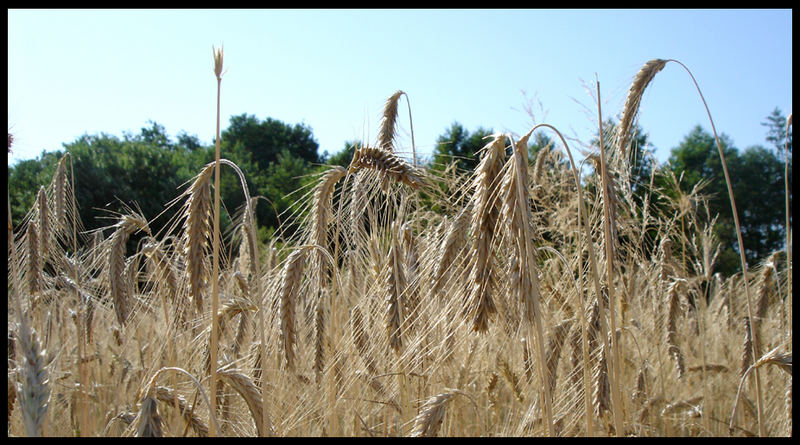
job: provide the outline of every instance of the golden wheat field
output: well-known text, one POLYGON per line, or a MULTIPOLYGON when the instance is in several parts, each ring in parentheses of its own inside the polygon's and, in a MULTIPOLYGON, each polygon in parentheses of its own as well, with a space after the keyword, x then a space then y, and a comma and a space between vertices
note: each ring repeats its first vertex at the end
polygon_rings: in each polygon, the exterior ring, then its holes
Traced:
MULTIPOLYGON (((420 166, 393 147, 399 92, 389 98, 375 145, 358 147, 349 168, 330 167, 309 187, 283 223, 301 227, 286 239, 279 230, 268 245, 258 245, 253 213, 256 204, 238 167, 223 157, 206 165, 170 204, 181 210, 165 230, 151 234, 147 217, 130 208, 104 229, 86 233, 77 219, 69 154, 63 157, 54 176, 22 222, 9 220, 8 375, 8 436, 790 436, 792 429, 792 306, 791 251, 778 251, 744 272, 725 279, 713 271, 719 244, 703 218, 706 198, 698 192, 672 199, 654 188, 647 191, 644 205, 633 200, 627 185, 628 139, 644 89, 669 60, 648 61, 633 81, 615 134, 605 134, 614 149, 592 155, 600 175, 582 176, 566 140, 552 127, 540 124, 521 136, 498 134, 487 140, 474 173, 466 174, 451 166, 436 171, 420 166), (238 211, 233 231, 218 234, 218 174, 239 176, 247 205, 238 211), (528 160, 527 140, 540 130, 556 137, 557 143, 528 160), (648 202, 669 202, 670 212, 655 212, 648 202), (134 233, 142 240, 132 249, 125 245, 134 233)), ((221 80, 222 52, 215 56, 217 78, 221 80)))

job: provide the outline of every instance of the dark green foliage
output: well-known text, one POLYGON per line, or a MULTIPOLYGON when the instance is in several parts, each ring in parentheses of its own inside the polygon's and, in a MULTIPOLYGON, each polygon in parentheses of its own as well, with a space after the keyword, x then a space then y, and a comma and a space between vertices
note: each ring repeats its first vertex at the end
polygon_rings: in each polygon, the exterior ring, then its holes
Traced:
MULTIPOLYGON (((752 266, 759 260, 784 247, 785 229, 784 157, 782 152, 783 138, 773 141, 777 144, 775 151, 759 146, 748 147, 741 155, 724 133, 719 137, 724 152, 739 216, 747 261, 752 266)), ((701 179, 708 182, 702 193, 709 197, 710 215, 720 214, 715 230, 722 245, 717 270, 725 274, 730 274, 739 271, 738 245, 730 202, 719 153, 712 135, 697 125, 677 147, 673 149, 667 166, 677 175, 683 174, 680 189, 687 194, 701 179)), ((778 133, 778 128, 786 122, 773 114, 769 118, 772 125, 766 135, 768 141, 778 133)), ((789 174, 789 190, 791 202, 791 164, 789 174)))
POLYGON ((338 165, 347 168, 352 160, 356 147, 361 146, 361 141, 346 141, 342 150, 329 156, 326 151, 324 154, 324 162, 329 165, 338 165))
MULTIPOLYGON (((161 230, 180 209, 179 205, 164 211, 167 205, 185 189, 186 183, 214 158, 214 145, 203 145, 196 136, 181 132, 173 142, 160 124, 150 122, 137 134, 126 134, 121 138, 104 134, 82 137, 64 145, 64 151, 43 152, 39 158, 19 162, 8 170, 9 196, 13 222, 18 225, 33 205, 39 186, 50 184, 59 161, 66 151, 71 154, 77 187, 75 191, 81 220, 87 230, 113 224, 114 212, 125 212, 125 206, 137 209, 150 221, 153 234, 161 230)), ((289 125, 271 118, 263 120, 244 114, 231 118, 229 127, 222 132, 222 156, 237 164, 244 173, 251 196, 260 197, 256 212, 260 239, 272 233, 298 208, 297 201, 306 192, 317 173, 327 168, 319 164, 348 166, 359 141, 348 141, 338 153, 320 156, 310 128, 304 125, 289 125)), ((650 191, 650 178, 655 168, 660 172, 653 176, 655 188, 673 198, 689 193, 700 180, 707 182, 701 193, 708 197, 708 213, 695 209, 701 223, 719 214, 715 232, 722 246, 715 270, 727 275, 739 270, 735 230, 722 168, 713 136, 698 126, 691 130, 671 155, 666 165, 657 167, 646 134, 637 125, 632 141, 636 156, 631 168, 631 182, 627 184, 639 209, 647 201, 651 213, 674 211, 655 197, 645 199, 650 191), (664 169, 670 169, 679 182, 669 181, 664 169)), ((784 151, 786 120, 777 108, 764 121, 769 148, 754 146, 740 153, 726 135, 721 136, 740 216, 747 259, 751 264, 783 247, 785 240, 784 151)), ((442 174, 454 159, 459 171, 446 174, 469 175, 480 161, 479 151, 485 146, 492 131, 482 128, 470 132, 455 121, 438 139, 430 169, 432 175, 442 174)), ((239 178, 223 166, 220 187, 222 202, 221 227, 224 234, 231 223, 231 215, 245 203, 239 178)), ((432 211, 449 212, 441 203, 456 204, 466 190, 440 189, 440 199, 433 199, 422 191, 421 199, 432 211)), ((534 163, 539 151, 554 142, 545 129, 533 134, 528 144, 529 162, 534 163)), ((638 244, 643 242, 652 248, 655 244, 656 227, 651 227, 640 240, 619 240, 638 244)), ((614 122, 609 119, 604 125, 605 134, 613 134, 614 122)), ((288 237, 295 228, 284 226, 282 234, 288 237)), ((791 132, 788 142, 791 165, 791 132)), ((605 138, 607 146, 612 138, 605 138)))
POLYGON ((437 138, 436 145, 434 152, 434 169, 440 169, 454 159, 457 160, 459 168, 468 171, 472 171, 478 164, 480 160, 478 153, 488 142, 486 138, 493 133, 491 129, 478 128, 474 133, 471 133, 460 124, 455 121, 448 130, 437 138))
POLYGON ((310 128, 302 124, 288 125, 271 118, 261 121, 254 116, 243 114, 231 118, 228 128, 223 131, 221 136, 223 153, 239 152, 249 155, 250 159, 261 169, 265 169, 272 163, 276 162, 281 152, 286 149, 293 157, 302 159, 310 163, 319 163, 318 144, 314 139, 310 128))

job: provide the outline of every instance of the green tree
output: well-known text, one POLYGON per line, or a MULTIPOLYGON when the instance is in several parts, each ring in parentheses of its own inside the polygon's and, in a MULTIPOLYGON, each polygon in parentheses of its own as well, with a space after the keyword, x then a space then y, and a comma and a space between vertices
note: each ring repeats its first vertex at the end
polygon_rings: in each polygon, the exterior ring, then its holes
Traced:
POLYGON ((344 167, 348 167, 353 157, 356 147, 361 146, 361 142, 354 140, 345 142, 344 146, 342 150, 329 156, 325 151, 324 162, 329 165, 338 165, 344 167))
POLYGON ((540 129, 535 132, 529 140, 528 145, 528 159, 530 164, 534 162, 539 152, 544 148, 548 147, 553 150, 554 144, 553 138, 546 133, 547 129, 540 129))
POLYGON ((40 186, 47 186, 52 179, 58 162, 63 154, 62 152, 43 152, 39 157, 29 160, 23 160, 8 168, 8 179, 9 193, 12 221, 15 227, 19 226, 26 213, 32 208, 40 186))
MULTIPOLYGON (((767 128, 767 134, 765 139, 775 148, 778 153, 782 155, 786 144, 786 119, 781 112, 779 108, 776 107, 761 125, 767 128)), ((788 151, 791 156, 792 150, 792 135, 791 131, 788 135, 788 151)))
POLYGON ((433 168, 440 170, 454 159, 457 161, 459 168, 464 170, 471 171, 477 166, 480 160, 478 153, 488 142, 485 138, 493 133, 491 129, 486 129, 480 126, 475 132, 471 133, 467 130, 458 122, 454 122, 445 132, 437 138, 436 145, 434 152, 433 168))
MULTIPOLYGON (((785 218, 784 191, 784 163, 780 152, 769 150, 761 146, 750 147, 740 154, 726 135, 722 133, 720 140, 727 164, 742 231, 745 256, 750 265, 783 247, 785 218)), ((708 182, 702 193, 709 198, 708 205, 711 217, 720 214, 715 230, 722 247, 718 261, 717 270, 727 275, 740 271, 737 237, 726 182, 714 137, 697 125, 671 153, 668 166, 678 177, 682 174, 681 191, 686 194, 701 180, 708 182)))
MULTIPOLYGON (((199 158, 192 161, 181 153, 165 149, 170 145, 168 139, 155 135, 152 139, 145 135, 126 137, 123 141, 114 136, 102 134, 98 136, 84 135, 74 142, 63 145, 72 157, 76 184, 75 192, 81 218, 86 228, 91 229, 107 225, 111 222, 102 218, 110 215, 105 210, 121 212, 124 204, 133 208, 139 207, 146 218, 151 219, 160 214, 164 208, 178 193, 179 187, 199 170, 202 165, 199 158)), ((175 211, 174 207, 162 216, 152 229, 157 231, 175 211)))
POLYGON ((318 153, 318 144, 313 137, 312 130, 304 125, 296 124, 292 126, 275 119, 267 118, 262 121, 251 115, 244 114, 231 117, 229 126, 221 133, 222 153, 239 152, 241 158, 248 158, 254 162, 257 167, 263 171, 273 162, 278 161, 278 157, 282 150, 286 150, 293 156, 304 160, 310 163, 319 163, 321 160, 318 153))

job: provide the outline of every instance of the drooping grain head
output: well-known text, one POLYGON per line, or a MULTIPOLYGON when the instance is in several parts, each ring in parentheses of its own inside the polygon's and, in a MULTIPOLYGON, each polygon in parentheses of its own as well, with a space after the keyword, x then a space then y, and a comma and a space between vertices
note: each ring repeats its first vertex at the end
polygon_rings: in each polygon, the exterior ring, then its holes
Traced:
POLYGON ((149 396, 142 399, 141 406, 138 417, 137 437, 162 437, 163 435, 162 424, 161 426, 162 420, 158 410, 157 402, 155 398, 149 396))
POLYGON ((446 284, 448 275, 447 272, 452 269, 453 264, 457 254, 463 246, 471 215, 468 209, 463 209, 449 227, 440 248, 440 257, 436 264, 434 272, 433 289, 435 295, 441 296, 441 292, 446 284))
POLYGON ((47 258, 48 250, 48 242, 50 223, 47 195, 44 186, 41 185, 37 196, 37 206, 39 214, 39 235, 41 256, 44 261, 47 258))
POLYGON ((280 314, 280 322, 281 342, 286 364, 289 370, 294 370, 294 349, 296 338, 295 321, 296 298, 300 288, 308 248, 300 248, 293 251, 286 260, 281 279, 280 289, 278 297, 280 314))
POLYGON ((628 153, 628 147, 631 136, 630 132, 637 114, 643 93, 656 74, 663 69, 668 60, 654 59, 645 63, 645 64, 636 75, 628 93, 617 129, 617 150, 619 154, 623 159, 627 160, 636 152, 628 153))
POLYGON ((378 373, 377 365, 375 361, 372 357, 370 351, 369 339, 368 334, 365 328, 363 317, 361 310, 357 306, 352 308, 350 321, 351 323, 351 328, 354 344, 358 353, 367 369, 370 374, 374 375, 378 373))
POLYGON ((322 289, 317 297, 314 309, 314 349, 315 353, 313 366, 317 383, 321 382, 323 370, 325 365, 326 321, 326 306, 328 302, 327 289, 322 289))
POLYGON ((263 404, 260 390, 250 378, 244 374, 235 370, 224 370, 220 369, 217 374, 239 394, 245 401, 251 413, 252 418, 256 426, 258 437, 266 437, 271 426, 270 423, 264 424, 263 404))
POLYGON ((421 409, 420 413, 414 420, 414 424, 410 436, 413 437, 436 437, 444 417, 446 405, 453 396, 453 392, 448 391, 436 395, 428 399, 421 409))
POLYGON ((392 238, 391 245, 387 261, 384 269, 382 278, 383 282, 383 297, 386 308, 385 321, 388 337, 388 341, 390 348, 399 354, 402 343, 402 327, 405 317, 403 300, 407 285, 405 273, 403 266, 398 238, 398 230, 395 224, 392 230, 392 238))
POLYGON ((482 159, 476 170, 473 182, 473 195, 471 199, 472 216, 470 229, 475 239, 471 249, 470 275, 468 280, 469 290, 465 311, 473 326, 473 331, 486 332, 490 318, 497 312, 492 295, 496 284, 496 279, 492 255, 492 250, 495 243, 496 227, 499 217, 499 180, 505 152, 505 135, 497 133, 485 147, 482 159))
POLYGON ((27 273, 29 288, 29 293, 34 296, 39 295, 42 290, 42 281, 41 262, 39 246, 39 231, 35 222, 31 221, 28 225, 26 232, 27 242, 27 253, 26 257, 27 263, 27 273))
POLYGON ((553 394, 557 381, 557 371, 562 349, 565 342, 572 323, 571 320, 566 320, 555 326, 548 340, 546 352, 546 363, 548 377, 547 381, 548 385, 547 390, 553 394))
POLYGON ((59 227, 66 224, 66 209, 65 204, 67 192, 66 169, 66 155, 64 155, 59 162, 54 177, 52 187, 54 195, 55 205, 55 213, 53 216, 54 223, 56 226, 56 230, 59 231, 59 227))
POLYGON ((172 388, 161 386, 156 387, 156 399, 165 402, 165 406, 173 406, 177 400, 177 410, 181 413, 185 420, 191 427, 198 437, 207 437, 209 433, 209 429, 205 422, 200 417, 195 410, 194 406, 188 404, 186 399, 182 396, 177 394, 172 388))
POLYGON ((394 152, 394 141, 396 134, 395 129, 398 112, 398 105, 399 99, 404 93, 403 91, 399 90, 387 99, 382 116, 381 124, 378 136, 378 148, 390 152, 394 152))
POLYGON ((214 168, 214 163, 208 163, 185 193, 188 197, 184 207, 184 252, 190 292, 190 296, 194 302, 198 313, 203 314, 203 297, 202 293, 206 283, 207 268, 205 264, 211 230, 210 218, 211 214, 211 200, 210 181, 214 168))
POLYGON ((129 312, 128 289, 125 282, 125 278, 126 254, 125 250, 128 237, 126 231, 122 228, 120 228, 111 236, 107 254, 107 262, 109 286, 110 293, 118 323, 123 326, 126 323, 129 312))
POLYGON ((394 154, 378 148, 366 147, 360 147, 355 152, 350 165, 350 171, 353 173, 361 169, 373 169, 379 172, 381 180, 381 187, 384 192, 388 191, 390 181, 400 182, 407 185, 412 188, 416 189, 420 188, 424 185, 425 181, 422 171, 410 165, 404 160, 394 154))
POLYGON ((41 350, 41 344, 36 331, 26 329, 20 329, 19 344, 22 357, 19 371, 23 381, 17 390, 24 427, 28 437, 38 437, 43 435, 49 407, 50 393, 50 385, 49 374, 46 367, 45 351, 41 350))

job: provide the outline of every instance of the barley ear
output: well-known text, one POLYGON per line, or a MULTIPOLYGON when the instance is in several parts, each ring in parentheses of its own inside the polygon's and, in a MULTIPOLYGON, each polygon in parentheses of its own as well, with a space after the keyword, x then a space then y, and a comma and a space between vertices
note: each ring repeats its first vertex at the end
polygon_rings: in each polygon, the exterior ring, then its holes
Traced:
POLYGON ((161 423, 162 419, 158 411, 157 402, 155 398, 151 396, 146 396, 141 402, 141 407, 138 416, 138 423, 136 435, 138 437, 162 437, 163 433, 161 423))
POLYGON ((436 436, 444 418, 445 410, 447 402, 452 398, 455 393, 450 391, 446 391, 430 398, 426 402, 422 407, 420 412, 414 420, 414 425, 410 434, 411 437, 434 437, 436 436))
POLYGON ((294 347, 296 339, 295 322, 295 318, 296 298, 299 291, 305 265, 305 260, 308 249, 303 246, 291 253, 287 259, 283 270, 278 298, 280 306, 280 321, 281 343, 284 354, 286 366, 289 370, 294 371, 294 347))
MULTIPOLYGON (((631 138, 630 132, 639 109, 640 102, 644 91, 657 73, 663 69, 668 60, 654 59, 645 63, 645 64, 636 75, 628 93, 617 129, 617 149, 620 156, 627 152, 629 142, 631 138)), ((629 160, 633 163, 636 160, 629 158, 636 156, 636 151, 632 150, 624 159, 629 160)))
POLYGON ((378 148, 391 152, 395 151, 393 145, 396 134, 395 130, 395 126, 398 114, 398 106, 399 98, 405 93, 398 89, 386 102, 382 117, 381 124, 378 136, 378 148))
POLYGON ((41 437, 44 433, 44 425, 49 407, 50 389, 50 383, 45 361, 45 353, 42 349, 37 333, 26 326, 21 328, 18 338, 23 361, 19 371, 23 379, 23 383, 17 390, 22 417, 27 437, 41 437))
POLYGON ((505 134, 494 134, 492 140, 484 148, 484 154, 475 172, 473 183, 471 230, 475 239, 471 249, 471 270, 468 281, 469 289, 465 310, 472 324, 474 332, 486 332, 491 318, 497 311, 492 297, 496 283, 496 274, 492 251, 495 243, 496 227, 499 217, 499 189, 500 173, 505 157, 505 134))

